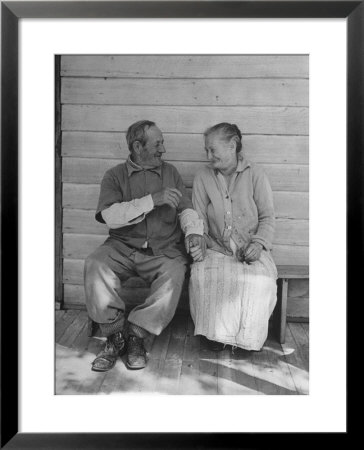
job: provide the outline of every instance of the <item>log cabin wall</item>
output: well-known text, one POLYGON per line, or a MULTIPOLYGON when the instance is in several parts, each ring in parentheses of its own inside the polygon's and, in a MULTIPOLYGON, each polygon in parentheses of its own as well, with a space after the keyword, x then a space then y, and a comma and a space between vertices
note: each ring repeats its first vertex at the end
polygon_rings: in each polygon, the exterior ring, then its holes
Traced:
MULTIPOLYGON (((308 55, 236 55, 174 56, 162 55, 84 56, 70 55, 61 57, 61 96, 63 243, 63 279, 64 307, 84 308, 83 275, 84 258, 106 239, 107 228, 93 219, 99 193, 99 184, 106 170, 124 160, 128 155, 125 133, 129 125, 138 120, 145 119, 155 121, 164 134, 167 152, 163 158, 176 166, 190 191, 196 171, 206 163, 202 134, 207 127, 222 121, 236 123, 244 134, 243 150, 246 157, 263 166, 270 180, 273 189, 277 221, 273 254, 276 264, 291 264, 308 265, 309 251, 309 151, 308 146, 309 100, 308 55)), ((308 280, 291 280, 289 288, 288 316, 308 318, 308 280)))

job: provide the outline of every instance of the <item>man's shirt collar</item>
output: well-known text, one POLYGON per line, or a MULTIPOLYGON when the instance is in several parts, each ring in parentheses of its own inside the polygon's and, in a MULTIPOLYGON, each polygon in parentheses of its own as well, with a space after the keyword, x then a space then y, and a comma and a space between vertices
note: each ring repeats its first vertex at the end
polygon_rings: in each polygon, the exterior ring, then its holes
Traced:
MULTIPOLYGON (((127 170, 129 178, 134 172, 138 172, 144 170, 143 168, 131 160, 130 156, 129 156, 126 162, 127 170)), ((161 176, 162 166, 163 165, 154 168, 146 169, 154 172, 161 176)))

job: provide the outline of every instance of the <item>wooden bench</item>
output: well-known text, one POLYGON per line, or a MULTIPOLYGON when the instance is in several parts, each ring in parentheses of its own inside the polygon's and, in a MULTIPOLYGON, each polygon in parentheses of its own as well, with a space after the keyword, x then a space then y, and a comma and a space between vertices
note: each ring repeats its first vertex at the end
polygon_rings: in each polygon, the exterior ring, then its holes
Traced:
MULTIPOLYGON (((277 297, 277 303, 273 313, 273 323, 274 329, 278 342, 282 344, 285 342, 287 310, 288 288, 288 279, 309 279, 309 266, 279 265, 277 267, 278 273, 277 288, 278 286, 277 297)), ((184 305, 185 309, 188 308, 188 302, 186 306, 186 293, 188 297, 188 280, 189 276, 187 274, 184 288, 181 295, 180 304, 184 305)), ((97 325, 89 318, 88 327, 88 335, 91 336, 95 334, 97 327, 97 325)), ((136 282, 135 289, 138 290, 144 289, 136 282)))
POLYGON ((277 299, 277 303, 273 314, 274 326, 278 340, 282 345, 285 341, 287 310, 288 288, 288 279, 309 279, 309 266, 281 265, 277 266, 278 272, 278 278, 277 282, 278 286, 277 299))

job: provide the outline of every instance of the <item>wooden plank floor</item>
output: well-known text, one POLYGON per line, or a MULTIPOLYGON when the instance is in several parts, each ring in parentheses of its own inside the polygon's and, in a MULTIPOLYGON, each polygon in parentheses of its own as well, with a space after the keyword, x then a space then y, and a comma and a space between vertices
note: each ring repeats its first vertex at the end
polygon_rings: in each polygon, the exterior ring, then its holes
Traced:
POLYGON ((308 394, 309 366, 309 325, 305 323, 289 323, 287 327, 286 343, 281 346, 271 334, 261 352, 249 352, 239 349, 223 351, 219 353, 210 351, 201 345, 199 336, 193 336, 193 322, 188 314, 177 314, 162 334, 146 344, 149 360, 146 369, 134 371, 126 369, 125 356, 119 360, 113 369, 105 374, 91 371, 91 363, 104 344, 103 337, 87 337, 87 315, 85 311, 70 310, 64 311, 57 310, 56 315, 55 331, 56 345, 56 379, 55 394, 89 394, 136 393, 140 392, 166 394, 194 394, 287 395, 308 394))

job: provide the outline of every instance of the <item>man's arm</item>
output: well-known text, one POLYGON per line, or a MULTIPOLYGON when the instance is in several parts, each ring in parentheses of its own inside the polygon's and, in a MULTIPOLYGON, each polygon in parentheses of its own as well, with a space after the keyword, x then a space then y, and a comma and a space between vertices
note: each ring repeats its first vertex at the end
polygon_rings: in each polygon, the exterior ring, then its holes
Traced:
POLYGON ((204 259, 206 251, 206 245, 203 230, 204 225, 202 220, 198 216, 197 212, 192 209, 185 209, 179 216, 181 228, 185 235, 185 246, 186 250, 192 257, 194 261, 201 261, 204 259))
POLYGON ((185 245, 187 253, 190 253, 193 257, 194 261, 204 259, 206 247, 204 237, 204 225, 198 214, 193 208, 192 202, 188 195, 181 177, 176 168, 174 168, 174 179, 177 189, 182 193, 177 208, 178 215, 182 231, 185 235, 185 245), (199 251, 199 255, 197 260, 193 254, 194 251, 199 251))
POLYGON ((151 194, 147 195, 147 196, 127 202, 114 203, 109 207, 101 211, 101 215, 108 227, 112 229, 136 224, 144 220, 146 215, 154 208, 154 204, 151 194))
POLYGON ((193 208, 192 202, 187 193, 186 189, 184 185, 181 177, 177 170, 175 170, 175 181, 177 189, 181 192, 181 197, 178 206, 177 210, 179 214, 180 225, 182 230, 186 237, 192 234, 203 236, 203 221, 199 217, 197 213, 193 208))
POLYGON ((98 205, 95 217, 100 223, 106 223, 109 228, 117 228, 134 224, 142 221, 145 217, 145 215, 153 209, 153 203, 151 195, 129 201, 123 201, 124 197, 119 183, 114 174, 112 168, 106 172, 102 180, 100 188, 100 193, 98 205))
POLYGON ((186 237, 192 234, 196 234, 202 236, 203 234, 203 221, 199 217, 197 213, 194 209, 188 208, 182 211, 179 215, 180 225, 182 230, 186 237))
POLYGON ((172 207, 177 208, 180 199, 182 195, 178 189, 170 188, 164 188, 156 193, 150 194, 138 199, 134 199, 130 201, 123 201, 123 194, 120 189, 119 183, 114 178, 112 171, 107 171, 102 181, 100 192, 99 202, 96 214, 96 219, 102 223, 106 223, 109 228, 119 228, 136 224, 144 220, 147 214, 151 212, 156 207, 164 204, 168 204, 172 207))
POLYGON ((102 217, 109 228, 118 228, 139 223, 144 220, 146 215, 154 209, 155 207, 167 204, 172 207, 177 208, 181 194, 178 189, 170 188, 163 188, 162 190, 144 197, 127 202, 115 203, 101 212, 102 217))

